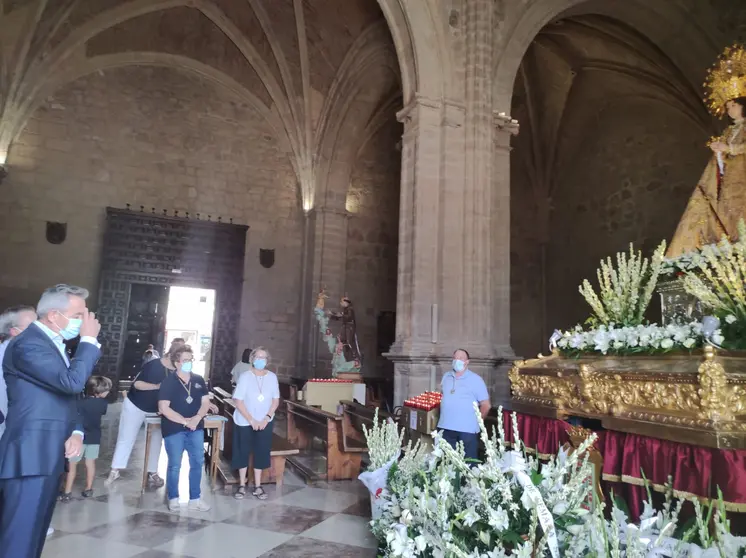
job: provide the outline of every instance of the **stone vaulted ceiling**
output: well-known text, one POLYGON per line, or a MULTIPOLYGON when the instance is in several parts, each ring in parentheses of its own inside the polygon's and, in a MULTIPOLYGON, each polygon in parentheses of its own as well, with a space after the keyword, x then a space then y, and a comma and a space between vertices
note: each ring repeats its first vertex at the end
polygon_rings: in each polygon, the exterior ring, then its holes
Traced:
POLYGON ((536 37, 526 53, 519 69, 513 99, 512 115, 521 122, 521 135, 514 140, 514 161, 527 178, 543 228, 538 235, 546 240, 549 213, 564 166, 574 164, 582 154, 578 152, 588 130, 603 112, 632 99, 643 99, 668 105, 701 128, 703 137, 713 131, 712 124, 700 99, 699 93, 673 63, 647 39, 630 27, 606 16, 586 15, 559 20, 546 26, 536 37))
POLYGON ((339 145, 341 132, 361 136, 375 132, 384 117, 393 118, 394 107, 401 105, 400 75, 391 37, 376 0, 157 0, 0 0, 0 154, 5 153, 35 107, 62 85, 89 73, 129 65, 171 66, 194 72, 233 91, 241 100, 263 114, 285 144, 298 176, 304 206, 312 204, 315 185, 319 180, 314 169, 330 143, 339 145), (355 123, 341 124, 352 117, 355 123))

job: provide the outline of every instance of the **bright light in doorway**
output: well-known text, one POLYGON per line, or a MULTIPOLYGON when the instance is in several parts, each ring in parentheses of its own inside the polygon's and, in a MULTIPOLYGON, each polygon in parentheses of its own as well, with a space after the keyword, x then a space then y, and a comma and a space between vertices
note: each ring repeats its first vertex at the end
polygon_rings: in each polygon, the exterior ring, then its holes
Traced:
POLYGON ((170 346, 172 340, 179 337, 184 338, 187 344, 192 347, 194 358, 193 372, 205 377, 209 376, 210 365, 212 358, 213 334, 216 290, 185 287, 170 287, 166 320, 166 347, 170 346))

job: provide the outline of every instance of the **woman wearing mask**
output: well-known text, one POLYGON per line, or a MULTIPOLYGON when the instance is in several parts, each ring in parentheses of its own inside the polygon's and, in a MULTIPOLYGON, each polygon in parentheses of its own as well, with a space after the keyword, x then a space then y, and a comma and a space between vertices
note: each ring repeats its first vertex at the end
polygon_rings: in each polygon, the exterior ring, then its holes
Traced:
POLYGON ((189 498, 188 509, 196 511, 209 511, 210 505, 201 498, 201 479, 204 460, 204 419, 210 407, 209 393, 204 378, 192 373, 194 357, 190 346, 183 346, 171 353, 171 360, 176 372, 163 380, 158 395, 158 405, 161 416, 161 430, 168 458, 166 485, 169 510, 176 511, 180 509, 178 485, 182 458, 185 450, 189 459, 189 498))
POLYGON ((270 457, 273 434, 273 422, 275 413, 279 405, 279 384, 276 375, 266 369, 270 357, 268 351, 261 346, 251 352, 249 360, 252 368, 240 376, 233 397, 236 408, 233 415, 234 424, 233 433, 233 451, 232 462, 233 468, 239 470, 239 486, 234 496, 238 499, 244 499, 246 491, 249 458, 253 455, 254 485, 253 495, 263 501, 268 497, 261 485, 262 471, 270 466, 270 457))
POLYGON ((235 364, 231 372, 231 380, 233 385, 237 385, 239 379, 242 374, 250 370, 251 370, 250 357, 252 353, 252 348, 246 348, 243 352, 241 360, 235 364))
MULTIPOLYGON (((123 403, 114 455, 111 470, 104 484, 109 485, 121 477, 120 470, 126 468, 136 439, 141 427, 147 416, 154 416, 158 411, 158 391, 163 380, 175 369, 172 363, 170 355, 176 350, 186 344, 183 338, 175 338, 165 356, 145 363, 140 372, 135 378, 126 398, 123 403)), ((163 487, 164 481, 157 473, 157 469, 162 443, 161 431, 155 430, 152 435, 149 454, 147 458, 148 476, 148 485, 153 488, 163 487)))

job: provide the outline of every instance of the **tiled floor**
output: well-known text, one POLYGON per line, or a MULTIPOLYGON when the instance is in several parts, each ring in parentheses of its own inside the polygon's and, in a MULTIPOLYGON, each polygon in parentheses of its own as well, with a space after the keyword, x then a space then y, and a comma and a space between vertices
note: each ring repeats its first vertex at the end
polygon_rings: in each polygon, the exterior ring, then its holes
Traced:
MULTIPOLYGON (((57 505, 52 525, 56 530, 45 546, 43 558, 161 558, 295 558, 371 558, 376 556, 375 543, 369 532, 370 503, 367 492, 358 481, 331 483, 309 487, 291 471, 286 472, 284 486, 279 491, 273 484, 265 487, 270 496, 262 503, 249 495, 242 501, 234 500, 231 490, 225 491, 221 486, 213 493, 204 474, 202 483, 203 495, 213 506, 209 512, 171 512, 165 507, 165 489, 140 493, 144 448, 144 432, 140 435, 128 469, 110 489, 104 487, 103 481, 108 471, 118 426, 119 404, 111 406, 106 418, 94 498, 86 501, 79 497, 81 486, 75 486, 76 499, 69 503, 57 505)), ((180 486, 183 500, 188 493, 188 463, 184 462, 180 486)), ((161 452, 160 475, 165 477, 165 452, 161 452)), ((78 483, 83 482, 81 466, 78 483)))

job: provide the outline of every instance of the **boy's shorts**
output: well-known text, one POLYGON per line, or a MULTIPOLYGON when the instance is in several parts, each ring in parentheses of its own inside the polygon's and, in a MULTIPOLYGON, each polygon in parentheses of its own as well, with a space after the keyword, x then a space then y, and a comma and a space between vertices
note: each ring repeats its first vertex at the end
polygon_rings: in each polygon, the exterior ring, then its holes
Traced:
POLYGON ((69 458, 70 463, 75 463, 79 462, 83 459, 90 460, 94 460, 98 458, 100 448, 100 444, 84 444, 83 449, 81 455, 77 457, 73 457, 69 458))

